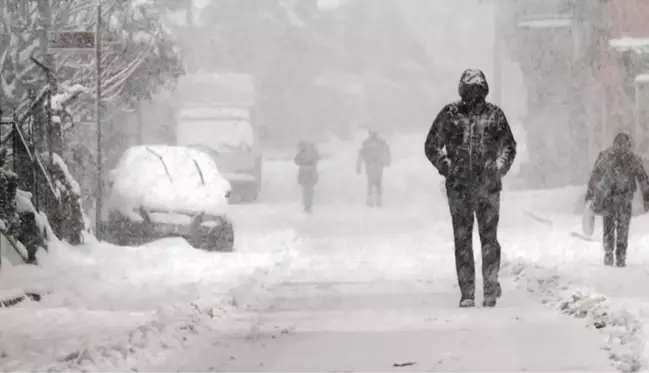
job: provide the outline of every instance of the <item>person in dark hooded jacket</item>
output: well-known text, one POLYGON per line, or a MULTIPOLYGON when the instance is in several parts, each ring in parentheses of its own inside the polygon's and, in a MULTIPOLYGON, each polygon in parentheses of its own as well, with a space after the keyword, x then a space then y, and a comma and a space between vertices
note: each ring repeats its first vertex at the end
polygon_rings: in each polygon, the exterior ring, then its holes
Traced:
POLYGON ((643 196, 645 210, 649 210, 649 182, 648 177, 640 157, 633 152, 629 135, 625 133, 619 133, 615 138, 612 146, 599 154, 589 181, 585 199, 587 204, 594 212, 603 216, 603 240, 605 252, 604 259, 604 264, 608 266, 615 264, 619 267, 626 267, 626 259, 629 231, 632 212, 632 199, 639 183, 643 196))
POLYGON ((298 165, 298 184, 301 184, 303 195, 303 204, 305 212, 310 213, 312 212, 313 201, 314 197, 314 189, 319 179, 317 165, 320 160, 320 155, 315 144, 309 141, 300 141, 298 145, 297 153, 294 160, 295 164, 298 165))
POLYGON ((375 206, 382 207, 383 175, 384 167, 389 167, 391 160, 390 148, 385 140, 380 136, 376 130, 370 130, 367 137, 363 142, 358 154, 357 163, 357 173, 360 174, 362 170, 362 166, 364 163, 367 180, 367 205, 371 207, 375 206), (376 191, 375 195, 372 193, 376 191))
POLYGON ((473 307, 475 303, 475 265, 472 244, 472 236, 475 213, 482 247, 482 267, 484 299, 483 306, 494 307, 502 292, 498 276, 500 268, 501 250, 497 237, 502 179, 508 172, 516 156, 516 142, 504 113, 500 108, 486 101, 489 89, 484 73, 476 69, 468 69, 463 72, 459 84, 460 101, 445 106, 435 118, 425 141, 425 154, 428 159, 446 179, 445 184, 454 232, 456 271, 461 292, 460 307, 473 307))

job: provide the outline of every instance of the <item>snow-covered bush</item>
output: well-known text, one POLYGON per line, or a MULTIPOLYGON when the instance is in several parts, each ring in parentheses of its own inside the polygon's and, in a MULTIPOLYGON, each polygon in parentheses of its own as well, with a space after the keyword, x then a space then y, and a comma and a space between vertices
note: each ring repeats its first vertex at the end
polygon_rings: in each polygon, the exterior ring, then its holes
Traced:
POLYGON ((31 201, 31 193, 18 189, 18 176, 14 173, 4 168, 7 152, 4 148, 0 150, 0 231, 9 239, 13 241, 14 246, 19 245, 24 253, 24 260, 31 262, 36 261, 36 253, 40 247, 45 247, 47 238, 54 238, 55 236, 50 227, 47 218, 44 214, 38 212, 34 207, 31 201))
POLYGON ((0 150, 0 226, 4 232, 14 235, 18 233, 19 225, 20 225, 18 213, 16 207, 15 200, 18 183, 18 178, 16 174, 11 171, 4 168, 7 155, 7 150, 4 148, 0 150))
POLYGON ((72 244, 80 244, 84 231, 88 232, 90 228, 84 218, 83 208, 81 198, 81 189, 78 183, 71 174, 66 164, 59 154, 53 153, 52 161, 50 163, 49 153, 45 152, 40 155, 47 167, 52 166, 51 173, 53 177, 53 182, 55 190, 60 200, 60 222, 63 226, 64 236, 59 238, 66 240, 72 244))

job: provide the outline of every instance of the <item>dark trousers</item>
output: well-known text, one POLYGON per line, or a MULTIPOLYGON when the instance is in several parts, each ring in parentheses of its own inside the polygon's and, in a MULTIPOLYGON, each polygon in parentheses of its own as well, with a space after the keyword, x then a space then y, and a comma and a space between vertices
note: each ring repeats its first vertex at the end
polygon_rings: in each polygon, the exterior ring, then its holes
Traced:
POLYGON ((305 184, 307 185, 302 185, 302 189, 303 203, 304 209, 307 213, 312 211, 313 202, 314 198, 314 187, 313 185, 305 184))
POLYGON ((374 197, 374 193, 376 193, 376 203, 381 204, 382 194, 383 168, 375 168, 367 167, 367 197, 369 202, 374 197))
POLYGON ((459 286, 462 294, 462 299, 474 299, 475 293, 475 266, 472 242, 474 219, 474 214, 477 219, 479 235, 482 248, 482 271, 484 287, 484 297, 496 296, 499 285, 498 279, 501 257, 501 248, 497 238, 497 232, 499 220, 500 192, 496 192, 487 194, 478 192, 469 188, 447 186, 447 194, 452 220, 454 236, 456 268, 459 286))
POLYGON ((615 252, 615 258, 618 264, 625 264, 627 251, 629 230, 632 212, 632 204, 631 200, 625 200, 603 215, 603 240, 605 252, 605 261, 609 264, 613 264, 613 255, 615 252))

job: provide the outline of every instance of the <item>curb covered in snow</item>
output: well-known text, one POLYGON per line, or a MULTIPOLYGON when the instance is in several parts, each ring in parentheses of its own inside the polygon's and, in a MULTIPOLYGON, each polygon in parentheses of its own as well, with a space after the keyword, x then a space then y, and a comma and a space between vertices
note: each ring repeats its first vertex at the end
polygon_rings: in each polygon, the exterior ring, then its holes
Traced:
POLYGON ((646 337, 649 330, 644 320, 649 320, 649 302, 638 303, 637 299, 633 303, 609 298, 605 296, 583 288, 564 279, 555 272, 547 268, 534 264, 518 261, 505 263, 502 274, 511 275, 520 287, 541 298, 542 303, 558 310, 564 314, 585 320, 588 327, 594 327, 604 333, 608 339, 604 347, 609 353, 609 357, 614 363, 616 368, 622 372, 635 372, 646 371, 649 366, 649 342, 646 337))
MULTIPOLYGON (((171 350, 183 349, 195 335, 208 332, 217 325, 216 320, 222 319, 240 302, 241 290, 249 288, 248 284, 261 282, 262 275, 274 272, 277 267, 281 267, 292 252, 294 237, 281 240, 276 249, 257 258, 254 252, 250 258, 247 253, 227 254, 223 256, 249 268, 217 280, 215 288, 208 287, 192 300, 186 297, 170 298, 166 304, 163 300, 154 308, 128 308, 129 299, 118 298, 121 303, 114 309, 101 305, 111 301, 116 294, 103 294, 101 278, 89 278, 90 283, 99 285, 88 304, 78 301, 75 297, 84 297, 85 293, 76 294, 77 289, 58 289, 69 284, 59 277, 59 272, 69 270, 57 265, 66 263, 73 271, 78 264, 83 270, 88 270, 89 261, 98 268, 117 266, 118 273, 103 281, 131 281, 119 276, 130 274, 122 271, 134 271, 134 281, 154 284, 158 275, 153 267, 148 271, 137 264, 143 259, 131 255, 140 250, 151 252, 152 248, 133 248, 99 247, 73 250, 62 247, 63 252, 54 251, 55 255, 40 268, 18 268, 14 281, 22 279, 35 280, 24 289, 31 289, 43 281, 58 280, 45 286, 64 291, 62 295, 57 293, 52 295, 55 299, 45 304, 32 303, 28 299, 15 308, 6 309, 5 322, 14 323, 12 329, 4 331, 4 346, 0 346, 3 370, 74 371, 104 371, 129 370, 133 367, 152 366, 158 365, 165 360, 171 350), (69 325, 74 329, 63 334, 71 338, 65 341, 57 330, 68 326, 46 325, 40 336, 31 331, 19 332, 23 324, 31 330, 48 319, 56 320, 62 317, 62 325, 69 325), (61 304, 57 297, 66 297, 69 291, 73 307, 68 308, 65 301, 61 304), (125 250, 123 257, 104 262, 105 257, 114 259, 115 250, 125 250), (91 302, 105 298, 110 298, 100 304, 91 302), (31 320, 36 320, 35 326, 30 326, 31 320), (84 327, 88 322, 91 330, 84 327), (32 359, 30 355, 40 357, 32 359), (15 338, 9 337, 17 333, 15 338)), ((168 263, 160 261, 161 269, 189 271, 199 258, 185 263, 177 263, 167 269, 168 263)), ((140 291, 147 291, 147 286, 140 283, 140 291)), ((178 253, 184 253, 184 247, 174 249, 178 253)), ((217 260, 217 270, 224 262, 217 260)), ((153 303, 163 299, 154 296, 153 303)), ((92 275, 81 271, 82 276, 92 275)), ((144 298, 152 295, 142 293, 144 298)), ((182 284, 178 291, 183 292, 182 284)), ((163 247, 160 251, 171 249, 163 247)))

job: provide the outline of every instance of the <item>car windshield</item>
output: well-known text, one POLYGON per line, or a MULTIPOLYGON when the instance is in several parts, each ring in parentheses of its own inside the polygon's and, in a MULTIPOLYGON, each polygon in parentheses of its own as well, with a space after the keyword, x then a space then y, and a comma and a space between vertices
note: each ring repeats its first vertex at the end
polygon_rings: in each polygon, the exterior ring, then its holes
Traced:
POLYGON ((205 185, 207 176, 203 164, 190 153, 190 149, 179 147, 163 147, 147 146, 142 148, 133 150, 124 157, 117 169, 124 175, 121 177, 136 177, 158 182, 167 182, 174 183, 180 181, 194 183, 198 185, 205 185))
POLYGON ((159 159, 163 166, 166 174, 168 177, 170 182, 173 182, 173 179, 165 162, 161 155, 156 152, 150 148, 148 147, 147 146, 147 151, 148 151, 154 155, 159 159))

